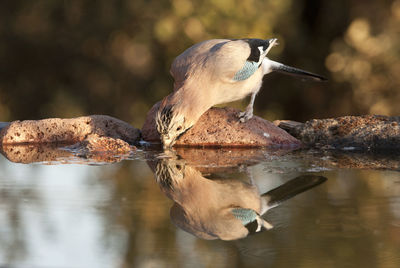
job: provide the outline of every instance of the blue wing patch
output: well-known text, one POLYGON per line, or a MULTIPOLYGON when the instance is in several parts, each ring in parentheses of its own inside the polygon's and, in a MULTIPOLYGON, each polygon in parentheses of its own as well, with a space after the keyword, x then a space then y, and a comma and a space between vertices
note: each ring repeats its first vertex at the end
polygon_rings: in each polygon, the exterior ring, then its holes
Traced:
POLYGON ((233 210, 232 208, 232 213, 234 216, 236 218, 240 220, 241 220, 243 225, 247 225, 248 223, 252 222, 257 219, 257 214, 254 210, 250 209, 240 208, 234 208, 233 210))
POLYGON ((256 62, 250 61, 246 61, 246 62, 242 69, 238 71, 235 75, 233 79, 237 81, 240 81, 248 79, 248 78, 256 72, 259 66, 260 65, 256 62))

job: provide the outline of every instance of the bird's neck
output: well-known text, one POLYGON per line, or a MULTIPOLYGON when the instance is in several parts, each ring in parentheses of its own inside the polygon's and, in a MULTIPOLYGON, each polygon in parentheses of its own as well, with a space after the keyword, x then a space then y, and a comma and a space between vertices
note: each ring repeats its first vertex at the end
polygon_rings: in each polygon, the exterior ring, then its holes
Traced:
POLYGON ((212 107, 212 105, 209 100, 211 96, 205 96, 205 94, 200 94, 205 91, 200 88, 196 90, 190 89, 192 88, 183 87, 176 91, 175 91, 171 97, 171 103, 175 106, 174 110, 179 113, 185 115, 185 119, 194 124, 201 116, 205 112, 212 107))

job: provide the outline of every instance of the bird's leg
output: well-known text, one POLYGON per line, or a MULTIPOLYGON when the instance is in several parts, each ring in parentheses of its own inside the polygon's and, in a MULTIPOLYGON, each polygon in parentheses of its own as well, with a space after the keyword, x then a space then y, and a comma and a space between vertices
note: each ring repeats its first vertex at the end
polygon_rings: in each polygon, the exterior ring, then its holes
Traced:
POLYGON ((253 92, 251 96, 250 102, 246 108, 244 112, 240 112, 239 115, 239 121, 243 123, 244 122, 245 122, 253 117, 253 107, 255 99, 257 92, 253 92))

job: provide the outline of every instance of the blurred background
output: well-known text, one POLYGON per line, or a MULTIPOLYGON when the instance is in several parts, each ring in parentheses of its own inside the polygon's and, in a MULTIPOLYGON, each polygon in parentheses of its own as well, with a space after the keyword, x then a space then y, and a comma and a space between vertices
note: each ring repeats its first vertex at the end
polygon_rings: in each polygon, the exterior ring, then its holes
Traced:
MULTIPOLYGON (((153 104, 171 92, 173 82, 168 70, 173 59, 192 44, 211 38, 278 38, 280 45, 270 52, 270 58, 329 77, 328 83, 306 82, 280 74, 272 74, 265 78, 264 85, 256 101, 256 114, 270 120, 281 119, 303 120, 345 115, 370 114, 399 115, 400 111, 400 59, 400 1, 344 0, 331 1, 301 0, 262 1, 252 0, 161 0, 100 0, 96 1, 82 0, 59 1, 47 0, 16 0, 0 2, 0 121, 80 116, 90 114, 105 114, 117 117, 141 128, 147 112, 153 104)), ((232 105, 241 108, 246 106, 247 100, 232 105)))

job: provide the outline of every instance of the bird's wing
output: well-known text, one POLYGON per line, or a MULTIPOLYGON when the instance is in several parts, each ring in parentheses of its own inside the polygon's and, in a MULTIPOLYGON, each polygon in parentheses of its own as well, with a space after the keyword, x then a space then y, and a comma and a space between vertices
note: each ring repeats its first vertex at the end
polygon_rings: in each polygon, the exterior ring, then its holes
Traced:
POLYGON ((210 60, 211 69, 215 77, 224 81, 233 82, 245 80, 255 73, 260 66, 255 62, 247 60, 251 54, 251 50, 248 43, 243 40, 238 40, 231 40, 225 43, 215 50, 213 56, 210 60))
POLYGON ((271 71, 281 72, 282 73, 300 77, 313 79, 319 81, 325 81, 328 79, 324 77, 304 70, 289 66, 283 64, 278 62, 273 61, 268 59, 268 61, 270 65, 271 71))
POLYGON ((242 81, 247 79, 253 75, 257 70, 259 68, 259 64, 257 62, 249 61, 246 60, 242 68, 236 72, 233 78, 233 80, 238 81, 242 81))
POLYGON ((179 88, 184 82, 187 78, 192 77, 205 69, 203 68, 208 68, 210 64, 210 59, 213 59, 213 56, 223 44, 230 41, 226 39, 212 39, 196 44, 189 48, 184 51, 183 53, 176 57, 172 64, 170 69, 170 73, 173 77, 175 82, 175 90, 179 88))
POLYGON ((179 88, 188 79, 205 78, 209 81, 215 79, 222 80, 228 82, 232 82, 244 80, 251 76, 258 68, 258 65, 254 64, 246 60, 250 57, 251 50, 248 43, 242 40, 213 39, 194 45, 185 51, 174 60, 170 71, 175 81, 175 89, 179 88))

